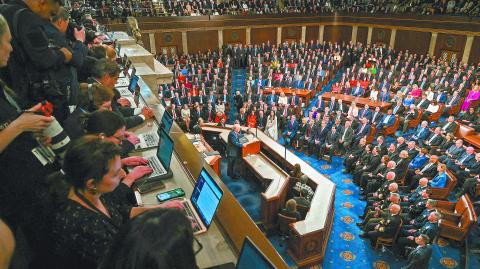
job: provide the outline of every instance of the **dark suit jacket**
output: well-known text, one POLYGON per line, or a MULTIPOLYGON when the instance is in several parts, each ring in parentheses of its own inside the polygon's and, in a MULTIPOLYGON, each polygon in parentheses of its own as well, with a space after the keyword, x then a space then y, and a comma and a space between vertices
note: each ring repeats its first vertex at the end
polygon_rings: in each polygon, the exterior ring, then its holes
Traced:
POLYGON ((375 122, 378 124, 381 120, 383 116, 384 115, 380 112, 378 112, 375 116, 375 112, 372 112, 372 117, 370 121, 371 125, 374 121, 375 122))
POLYGON ((226 153, 228 157, 241 157, 241 153, 242 143, 240 143, 240 135, 233 131, 230 131, 230 132, 228 136, 228 141, 227 146, 226 153))
POLYGON ((368 122, 362 131, 362 126, 364 125, 359 125, 355 133, 356 137, 359 139, 367 135, 369 135, 371 127, 370 128, 370 124, 369 126, 368 122))
POLYGON ((340 140, 344 134, 345 132, 344 143, 349 144, 352 142, 353 138, 353 133, 354 133, 352 128, 350 126, 347 130, 346 128, 346 134, 344 129, 343 129, 339 135, 338 139, 340 140))
POLYGON ((432 253, 432 250, 431 245, 427 245, 424 247, 417 247, 409 254, 406 267, 402 267, 402 269, 419 269, 428 268, 428 267, 432 253))
POLYGON ((425 138, 425 142, 427 142, 431 140, 430 145, 431 146, 439 146, 443 141, 443 137, 440 135, 436 135, 436 136, 434 139, 433 136, 435 136, 435 133, 431 133, 429 137, 426 140, 425 138))
POLYGON ((453 122, 449 124, 448 123, 449 122, 445 122, 441 127, 442 128, 442 132, 451 133, 455 132, 456 124, 457 123, 453 122), (448 126, 446 128, 444 127, 448 124, 448 126))
POLYGON ((370 109, 361 109, 358 114, 358 116, 359 120, 362 116, 366 118, 370 121, 370 120, 372 116, 372 111, 371 113, 370 109))

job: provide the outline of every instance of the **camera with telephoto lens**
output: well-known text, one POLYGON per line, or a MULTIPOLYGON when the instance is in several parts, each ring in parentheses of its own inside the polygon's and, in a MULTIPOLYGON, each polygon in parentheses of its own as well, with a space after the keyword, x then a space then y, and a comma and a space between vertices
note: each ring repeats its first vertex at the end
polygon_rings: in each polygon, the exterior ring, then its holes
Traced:
POLYGON ((42 101, 40 109, 36 112, 37 114, 49 117, 53 117, 54 120, 51 123, 47 128, 43 130, 43 135, 51 138, 51 145, 50 147, 57 156, 60 156, 66 149, 70 141, 69 137, 57 120, 52 116, 53 110, 53 106, 50 102, 46 101, 42 101))

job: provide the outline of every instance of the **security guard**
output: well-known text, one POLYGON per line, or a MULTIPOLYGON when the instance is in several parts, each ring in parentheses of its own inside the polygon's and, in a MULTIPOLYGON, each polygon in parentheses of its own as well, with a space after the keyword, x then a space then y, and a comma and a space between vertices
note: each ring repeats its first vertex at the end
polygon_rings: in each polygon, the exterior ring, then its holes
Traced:
POLYGON ((48 39, 43 29, 43 25, 51 19, 52 15, 56 14, 61 4, 61 0, 13 0, 8 4, 1 6, 0 11, 7 21, 12 35, 12 43, 13 51, 7 66, 6 70, 2 71, 2 77, 7 85, 9 85, 17 94, 20 107, 24 109, 28 108, 40 101, 47 100, 54 104, 54 115, 61 122, 67 108, 57 105, 58 101, 64 98, 56 85, 50 78, 52 70, 70 61, 72 57, 72 53, 66 48, 52 48, 49 44, 48 39))

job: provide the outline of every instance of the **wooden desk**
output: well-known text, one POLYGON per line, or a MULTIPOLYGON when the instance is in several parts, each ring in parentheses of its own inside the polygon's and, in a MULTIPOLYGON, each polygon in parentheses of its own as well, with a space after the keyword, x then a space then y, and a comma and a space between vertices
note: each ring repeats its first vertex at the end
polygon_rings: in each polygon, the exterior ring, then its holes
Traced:
MULTIPOLYGON (((197 150, 190 141, 178 125, 174 121, 170 134, 174 142, 174 147, 175 153, 172 159, 171 169, 174 173, 174 177, 165 181, 166 185, 166 189, 161 191, 173 189, 178 186, 183 188, 189 196, 197 177, 200 173, 201 169, 204 168, 209 172, 222 189, 224 193, 212 225, 207 233, 197 236, 205 249, 197 255, 197 263, 200 268, 204 268, 215 265, 228 262, 233 262, 236 260, 235 256, 240 249, 246 236, 250 238, 278 269, 287 269, 288 265, 277 252, 270 242, 249 216, 211 167, 205 164, 198 154, 197 150)), ((161 121, 165 108, 160 104, 156 96, 145 83, 141 78, 139 84, 141 88, 141 95, 144 103, 153 109, 155 122, 161 121)), ((159 191, 141 196, 145 204, 153 203, 157 204, 155 196, 159 191)), ((135 128, 139 132, 149 131, 148 123, 144 123, 141 127, 135 128)), ((155 149, 137 153, 137 155, 146 156, 149 154, 154 154, 155 149)))
MULTIPOLYGON (((311 202, 311 207, 304 220, 291 224, 291 229, 294 236, 289 239, 289 253, 298 266, 307 266, 320 263, 323 259, 333 223, 335 190, 336 185, 324 176, 289 150, 287 150, 285 159, 285 148, 258 129, 257 137, 261 142, 262 150, 274 156, 276 161, 292 169, 296 163, 300 164, 302 172, 316 185, 315 192, 311 202)), ((221 132, 220 136, 225 142, 230 130, 230 125, 224 128, 215 126, 214 124, 207 123, 201 129, 206 132, 221 132)), ((246 130, 249 128, 243 127, 242 130, 246 130)))
MULTIPOLYGON (((195 137, 195 135, 187 133, 186 135, 188 139, 192 141, 193 144, 198 151, 199 153, 208 152, 214 152, 213 148, 209 145, 202 135, 198 135, 198 138, 195 137), (197 140, 193 142, 192 140, 197 140)), ((203 158, 217 174, 218 176, 222 175, 220 173, 220 168, 221 156, 219 155, 213 155, 211 156, 207 156, 203 158)))
POLYGON ((363 107, 368 104, 370 108, 373 109, 378 106, 381 110, 385 112, 391 107, 391 103, 387 102, 376 102, 372 101, 368 98, 362 97, 356 97, 354 96, 335 93, 329 92, 327 92, 322 95, 322 99, 329 100, 332 98, 330 97, 335 97, 336 100, 340 99, 344 102, 342 103, 350 104, 353 102, 355 102, 357 106, 363 107))
POLYGON ((261 193, 261 210, 262 222, 269 231, 274 228, 277 221, 277 213, 284 207, 288 190, 289 182, 288 174, 285 172, 261 152, 260 153, 248 155, 242 158, 249 168, 253 171, 256 176, 262 180, 265 186, 267 186, 265 191, 261 193))
POLYGON ((462 139, 469 144, 476 148, 477 150, 480 149, 480 134, 477 133, 474 128, 456 121, 458 127, 455 133, 455 137, 462 139))
POLYGON ((276 87, 277 88, 265 88, 263 91, 264 95, 272 94, 272 90, 275 90, 275 94, 278 95, 283 92, 287 96, 291 95, 294 91, 298 97, 303 99, 305 103, 305 106, 308 106, 310 101, 310 97, 314 97, 316 92, 315 90, 296 89, 276 87))

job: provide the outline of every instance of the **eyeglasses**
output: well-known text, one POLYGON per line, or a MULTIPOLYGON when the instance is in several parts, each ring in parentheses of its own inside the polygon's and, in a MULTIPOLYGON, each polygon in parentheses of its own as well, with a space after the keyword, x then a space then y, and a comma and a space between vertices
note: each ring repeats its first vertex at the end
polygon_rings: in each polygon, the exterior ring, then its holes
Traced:
POLYGON ((194 237, 194 242, 193 247, 194 251, 194 255, 196 255, 203 249, 203 245, 198 241, 198 239, 194 237))

